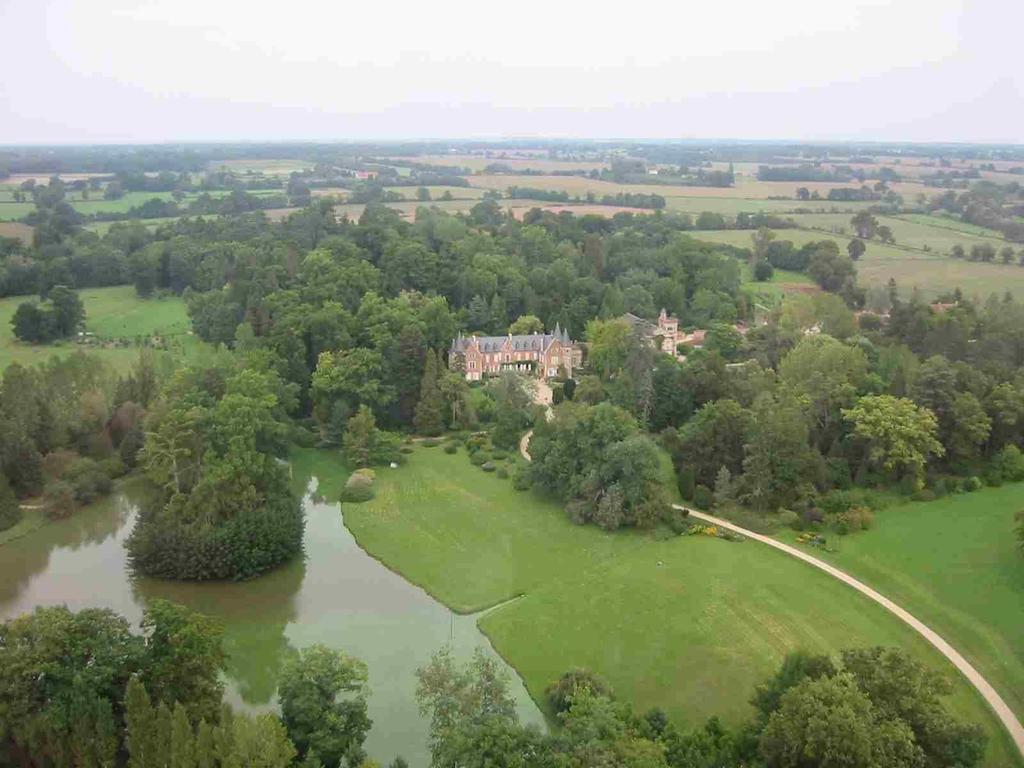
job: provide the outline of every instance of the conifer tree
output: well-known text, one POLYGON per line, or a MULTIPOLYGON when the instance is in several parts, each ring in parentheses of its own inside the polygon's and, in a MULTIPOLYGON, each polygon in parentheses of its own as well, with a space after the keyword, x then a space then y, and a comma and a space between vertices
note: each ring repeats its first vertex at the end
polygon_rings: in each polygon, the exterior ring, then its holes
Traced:
POLYGON ((438 354, 432 350, 428 350, 423 375, 421 382, 420 398, 415 411, 414 426, 417 432, 424 435, 433 436, 441 434, 444 425, 442 412, 444 401, 438 382, 439 366, 438 354))

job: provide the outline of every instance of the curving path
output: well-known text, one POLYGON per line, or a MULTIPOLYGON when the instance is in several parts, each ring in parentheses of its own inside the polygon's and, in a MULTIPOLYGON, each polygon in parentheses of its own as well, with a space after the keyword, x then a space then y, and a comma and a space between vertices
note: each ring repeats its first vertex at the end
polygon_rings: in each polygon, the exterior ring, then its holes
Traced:
MULTIPOLYGON (((990 683, 950 644, 941 636, 906 610, 883 595, 852 576, 820 559, 792 546, 747 529, 728 521, 681 505, 672 505, 678 509, 686 511, 690 516, 725 528, 772 547, 801 560, 819 569, 850 586, 889 611, 920 634, 957 668, 976 689, 994 712, 1007 730, 1022 756, 1024 756, 1024 727, 1010 708, 990 683)), ((531 458, 527 448, 533 431, 529 430, 520 440, 520 453, 528 462, 531 458)))
POLYGON ((672 505, 678 509, 685 510, 693 517, 725 528, 780 550, 809 564, 840 580, 885 608, 920 634, 956 667, 979 692, 1009 732, 1019 751, 1024 757, 1024 728, 1006 703, 993 687, 965 658, 942 637, 903 608, 867 585, 834 566, 799 549, 769 537, 749 530, 723 519, 680 505, 672 505))

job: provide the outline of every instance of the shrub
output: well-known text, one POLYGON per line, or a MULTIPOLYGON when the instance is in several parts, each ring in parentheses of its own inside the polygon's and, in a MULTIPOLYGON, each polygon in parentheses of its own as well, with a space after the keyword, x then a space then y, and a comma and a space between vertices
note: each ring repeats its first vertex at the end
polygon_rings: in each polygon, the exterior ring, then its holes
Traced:
POLYGON ((512 478, 514 489, 520 491, 529 490, 532 486, 532 478, 528 466, 520 465, 514 470, 512 478))
POLYGON ((682 499, 689 501, 693 500, 696 482, 695 481, 695 475, 692 469, 687 468, 678 473, 678 488, 682 499))
POLYGON ((1014 482, 1024 480, 1024 453, 1015 445, 1009 443, 994 456, 992 461, 993 467, 997 468, 1003 480, 1014 482))
POLYGON ((684 509, 678 509, 669 505, 664 512, 664 518, 665 522, 674 533, 679 534, 683 533, 689 528, 689 511, 684 509))
POLYGON ((470 455, 470 462, 476 466, 480 466, 490 461, 490 455, 485 451, 481 450, 477 450, 470 455))
POLYGON ((784 510, 778 514, 778 521, 779 525, 796 530, 801 530, 802 528, 800 515, 796 512, 792 510, 784 510))
POLYGON ((703 510, 707 510, 712 508, 714 501, 713 491, 704 485, 697 485, 692 495, 692 500, 695 507, 703 510))
POLYGON ((8 482, 7 477, 0 473, 0 531, 6 530, 20 521, 22 515, 18 501, 8 482))
POLYGON ((774 269, 770 262, 764 260, 756 262, 753 272, 754 281, 762 282, 771 280, 774 273, 774 269))
POLYGON ((571 708, 573 698, 580 690, 587 690, 593 695, 610 699, 614 698, 614 692, 610 685, 599 676, 589 670, 581 668, 574 668, 562 674, 557 681, 550 684, 545 690, 545 696, 556 713, 565 713, 571 708))
POLYGON ((966 492, 973 492, 981 489, 983 486, 981 479, 976 476, 970 476, 963 482, 963 490, 966 492))
POLYGON ((832 527, 838 534, 842 535, 870 528, 873 523, 873 515, 870 509, 866 507, 851 507, 851 508, 834 516, 832 520, 832 527))
POLYGON ((445 444, 443 449, 446 454, 453 454, 457 453, 458 447, 457 443, 450 442, 445 444))
POLYGON ((67 449, 58 449, 48 454, 42 459, 41 466, 43 476, 48 481, 53 481, 62 479, 67 471, 74 463, 80 459, 79 454, 75 451, 67 449))
POLYGON ((127 472, 127 468, 122 460, 119 456, 111 456, 100 461, 99 464, 100 469, 110 478, 115 479, 124 476, 127 472))
POLYGON ((947 495, 949 491, 947 479, 943 477, 939 477, 933 482, 932 491, 937 499, 938 498, 947 495))
POLYGON ((468 437, 465 442, 467 450, 472 453, 483 448, 487 445, 487 436, 483 434, 475 434, 468 437))
POLYGON ((420 441, 420 445, 424 447, 435 447, 441 444, 441 440, 435 437, 429 437, 420 441))
POLYGON ((497 460, 502 460, 508 457, 508 453, 505 451, 500 449, 496 449, 491 452, 492 459, 497 460))
POLYGON ((67 468, 62 479, 71 485, 75 501, 80 504, 87 504, 110 492, 112 485, 111 477, 101 467, 95 460, 88 458, 79 458, 67 468))
POLYGON ((496 474, 497 478, 505 479, 509 478, 509 472, 507 468, 503 466, 498 468, 496 474))
POLYGON ((50 519, 63 519, 72 515, 77 508, 74 489, 71 484, 65 481, 57 480, 46 484, 43 495, 43 511, 50 519))
POLYGON ((485 472, 495 472, 497 468, 495 464, 491 461, 487 461, 481 465, 481 469, 485 472))
POLYGON ((413 453, 413 447, 408 445, 401 445, 398 450, 401 454, 406 455, 413 453))
POLYGON ((355 471, 351 474, 346 482, 342 495, 342 501, 347 502, 362 502, 370 500, 374 495, 374 481, 375 477, 373 471, 368 469, 360 469, 355 471))
POLYGON ((913 501, 927 502, 934 501, 937 497, 934 490, 925 488, 917 492, 911 497, 913 501))

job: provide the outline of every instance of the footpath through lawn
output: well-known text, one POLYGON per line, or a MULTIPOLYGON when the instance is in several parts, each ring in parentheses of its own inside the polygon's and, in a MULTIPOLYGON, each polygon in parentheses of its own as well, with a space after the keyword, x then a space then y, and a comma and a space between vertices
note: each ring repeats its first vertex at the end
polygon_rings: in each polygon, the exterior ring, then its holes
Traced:
MULTIPOLYGON (((1019 718, 1024 720, 1024 557, 1013 529, 1015 511, 1024 508, 1024 482, 926 502, 909 503, 878 512, 872 530, 837 539, 838 551, 830 554, 817 549, 809 551, 865 582, 907 610, 944 637, 988 679, 1019 718)), ((794 536, 779 537, 790 541, 794 536)))
MULTIPOLYGON (((662 706, 676 722, 694 725, 715 714, 734 725, 752 713, 747 702, 755 685, 773 672, 787 652, 799 648, 822 652, 876 644, 901 646, 948 676, 956 689, 951 704, 960 715, 982 724, 992 737, 988 765, 1019 765, 1006 735, 977 694, 933 648, 890 614, 841 583, 784 554, 750 542, 732 543, 707 537, 672 537, 661 541, 646 533, 625 530, 612 534, 568 522, 558 504, 512 488, 511 482, 473 467, 463 449, 451 456, 436 448, 419 447, 401 469, 378 471, 377 498, 365 504, 344 504, 345 522, 365 550, 457 611, 471 612, 524 596, 481 617, 480 624, 498 650, 521 674, 533 698, 542 703, 544 687, 571 666, 589 667, 609 680, 619 695, 640 709, 662 706)), ((334 462, 324 453, 323 474, 334 462)))

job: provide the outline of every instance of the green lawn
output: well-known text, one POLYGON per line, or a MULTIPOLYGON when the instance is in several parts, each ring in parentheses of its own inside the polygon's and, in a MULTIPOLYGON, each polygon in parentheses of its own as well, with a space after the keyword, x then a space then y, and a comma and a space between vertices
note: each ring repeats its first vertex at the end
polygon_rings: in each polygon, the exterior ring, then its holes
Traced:
MULTIPOLYGON (((899 645, 950 676, 956 690, 950 704, 963 716, 981 723, 993 737, 988 766, 1018 765, 1008 738, 978 696, 928 644, 887 612, 844 585, 779 552, 752 542, 732 543, 701 537, 661 539, 629 530, 613 534, 570 524, 557 504, 512 489, 511 483, 472 467, 464 451, 449 456, 439 448, 418 448, 401 469, 378 469, 377 497, 369 503, 344 505, 345 523, 368 552, 458 611, 472 611, 521 597, 482 616, 479 623, 497 649, 517 670, 538 702, 546 685, 570 666, 587 666, 607 678, 621 696, 640 708, 662 706, 675 721, 693 725, 716 713, 734 725, 751 713, 747 702, 755 684, 773 672, 785 654, 796 648, 834 652, 846 646, 899 645)), ((319 477, 334 477, 326 493, 335 493, 345 480, 342 464, 326 452, 316 459, 319 477)))
MULTIPOLYGON (((184 354, 191 354, 202 343, 187 334, 190 326, 183 300, 176 298, 141 300, 130 285, 113 287, 84 289, 79 293, 86 308, 86 329, 101 338, 148 336, 157 335, 173 337, 172 345, 184 354)), ((134 346, 109 348, 84 346, 68 342, 51 345, 36 345, 22 344, 15 339, 11 326, 11 319, 18 305, 38 297, 19 296, 0 299, 0 371, 12 362, 31 364, 41 362, 53 355, 66 355, 80 349, 100 356, 120 371, 127 370, 138 358, 138 351, 134 346)))
POLYGON ((814 551, 891 598, 948 639, 993 684, 1020 719, 1024 717, 1024 552, 1019 551, 1013 529, 1013 514, 1024 506, 1024 482, 923 503, 909 503, 879 512, 873 530, 839 539, 839 551, 830 555, 814 551))

